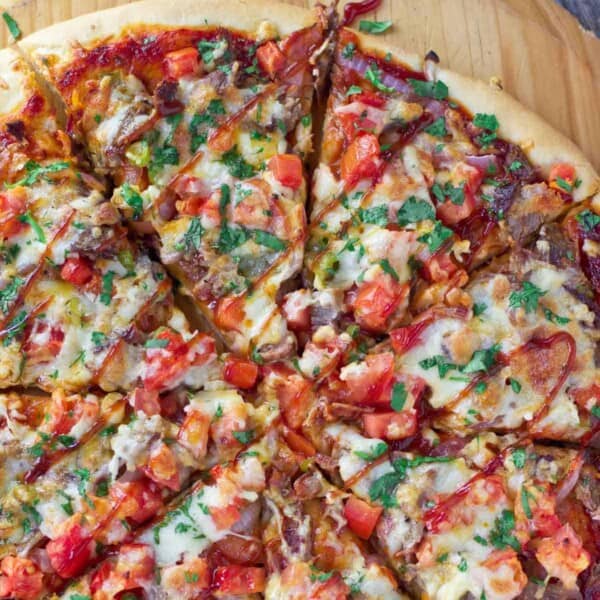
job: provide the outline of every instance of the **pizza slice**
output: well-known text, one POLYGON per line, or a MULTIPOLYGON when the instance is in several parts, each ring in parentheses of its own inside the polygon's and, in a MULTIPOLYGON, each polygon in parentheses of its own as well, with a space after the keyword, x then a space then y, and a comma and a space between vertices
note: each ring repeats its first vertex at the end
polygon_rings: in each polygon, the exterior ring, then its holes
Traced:
MULTIPOLYGON (((50 589, 57 589, 68 580, 81 574, 109 550, 129 541, 139 527, 149 520, 166 513, 168 502, 210 468, 235 458, 255 438, 260 438, 276 414, 269 405, 255 406, 230 384, 233 366, 240 372, 241 360, 225 356, 208 369, 206 385, 211 391, 197 391, 183 388, 160 395, 141 386, 126 396, 115 393, 102 396, 67 395, 59 389, 49 397, 13 393, 0 397, 3 420, 2 436, 3 440, 2 494, 0 498, 3 566, 17 556, 27 556, 40 579, 50 589)), ((219 514, 218 529, 230 527, 222 524, 239 514, 235 512, 241 506, 235 505, 219 514)), ((252 382, 247 376, 242 388, 253 388, 258 375, 256 371, 252 382)), ((166 524, 155 528, 153 535, 156 540, 166 524)))
POLYGON ((250 7, 242 2, 231 2, 215 10, 213 4, 181 3, 176 10, 153 2, 102 12, 102 24, 97 23, 97 14, 60 27, 69 42, 62 41, 57 26, 21 42, 58 89, 69 111, 74 134, 83 137, 97 167, 109 171, 119 186, 112 199, 140 233, 152 233, 163 263, 174 273, 205 317, 220 331, 232 350, 268 361, 291 353, 295 342, 278 307, 278 289, 300 272, 305 234, 304 201, 306 196, 302 160, 311 150, 311 104, 318 59, 327 45, 325 14, 319 9, 315 13, 268 3, 250 7), (141 23, 139 14, 152 14, 141 23))
POLYGON ((379 40, 342 28, 334 55, 331 92, 328 102, 319 164, 314 174, 310 221, 305 268, 314 290, 310 297, 290 299, 291 308, 304 309, 305 318, 325 311, 343 325, 350 320, 372 334, 384 334, 408 316, 450 297, 467 282, 470 271, 509 248, 528 243, 542 224, 558 219, 573 205, 596 195, 600 179, 577 148, 501 91, 440 68, 433 53, 423 62, 410 55, 392 50, 379 40))

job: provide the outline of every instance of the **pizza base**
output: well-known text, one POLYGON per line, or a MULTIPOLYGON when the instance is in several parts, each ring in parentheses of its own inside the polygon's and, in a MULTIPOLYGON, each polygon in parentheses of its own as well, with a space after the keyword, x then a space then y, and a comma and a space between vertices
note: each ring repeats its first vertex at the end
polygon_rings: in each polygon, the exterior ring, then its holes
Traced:
POLYGON ((574 167, 581 183, 573 192, 573 198, 577 203, 591 197, 595 207, 600 208, 600 176, 580 149, 569 139, 554 128, 541 117, 526 107, 496 84, 484 82, 441 67, 431 62, 432 68, 424 68, 423 62, 417 55, 409 53, 373 36, 350 30, 360 39, 362 50, 379 54, 391 53, 394 58, 415 70, 424 71, 429 80, 442 80, 449 87, 449 96, 458 100, 462 106, 472 113, 494 113, 500 124, 498 131, 499 137, 520 146, 532 163, 541 169, 543 174, 547 176, 552 166, 559 162, 571 163, 574 167))

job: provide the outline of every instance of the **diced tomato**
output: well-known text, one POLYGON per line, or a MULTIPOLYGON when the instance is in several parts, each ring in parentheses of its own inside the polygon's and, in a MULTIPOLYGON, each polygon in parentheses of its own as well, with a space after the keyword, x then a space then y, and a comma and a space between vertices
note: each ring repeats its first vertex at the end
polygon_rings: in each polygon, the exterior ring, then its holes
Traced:
POLYGON ((210 575, 206 559, 196 557, 186 561, 181 564, 171 566, 163 569, 161 579, 161 586, 167 593, 168 597, 180 598, 185 599, 198 597, 198 591, 207 589, 210 585, 210 575))
POLYGON ((376 108, 381 108, 386 105, 387 99, 381 95, 374 92, 368 91, 363 91, 363 92, 353 97, 355 100, 376 108))
POLYGON ((61 350, 64 339, 64 331, 57 325, 49 325, 48 322, 36 318, 31 329, 27 328, 25 334, 26 340, 23 346, 23 351, 27 358, 29 365, 48 362, 58 355, 61 350), (39 341, 43 339, 43 343, 39 341))
POLYGON ((389 396, 394 368, 394 355, 390 352, 368 355, 362 363, 356 363, 356 368, 348 369, 344 376, 348 392, 348 398, 350 402, 372 405, 387 404, 389 400, 389 396))
POLYGON ((536 549, 536 558, 546 570, 549 576, 558 578, 567 589, 577 590, 577 576, 590 565, 590 555, 582 546, 581 540, 577 536, 570 525, 566 524, 562 527, 551 537, 542 539, 536 549))
POLYGON ((269 161, 268 166, 277 181, 287 187, 294 189, 300 188, 303 182, 303 177, 302 162, 298 156, 291 154, 280 154, 272 157, 269 161))
POLYGON ((0 234, 5 239, 17 234, 27 225, 19 220, 19 216, 26 212, 26 208, 27 192, 22 188, 16 188, 11 190, 6 190, 0 193, 0 234))
POLYGON ((216 525, 217 529, 228 529, 238 521, 240 520, 241 514, 237 503, 233 503, 229 505, 221 507, 211 507, 210 512, 211 516, 216 525))
POLYGON ((191 451, 195 458, 199 459, 206 455, 210 428, 210 421, 209 417, 200 411, 192 410, 187 415, 182 424, 178 435, 178 439, 180 443, 191 451))
POLYGON ((129 394, 129 403, 132 405, 136 412, 141 411, 150 416, 160 414, 161 410, 161 406, 159 400, 159 393, 155 390, 148 390, 141 388, 137 388, 129 394))
POLYGON ((67 579, 79 575, 85 568, 92 557, 94 546, 94 542, 91 535, 85 531, 79 524, 75 523, 65 533, 47 543, 46 549, 51 565, 60 577, 67 579))
POLYGON ((256 49, 256 57, 261 68, 272 78, 285 66, 286 60, 285 56, 274 41, 268 41, 256 49))
POLYGON ((369 539, 374 530, 376 525, 383 510, 381 506, 373 506, 366 502, 352 495, 347 501, 344 507, 343 513, 348 523, 348 525, 356 535, 365 540, 369 539))
POLYGON ((276 394, 283 417, 285 421, 292 429, 296 429, 300 428, 306 417, 312 401, 311 387, 311 383, 298 374, 290 373, 286 380, 279 382, 276 386, 276 394))
POLYGON ((564 193, 568 193, 570 191, 564 188, 572 187, 574 185, 576 178, 575 168, 571 165, 567 163, 557 163, 550 169, 549 176, 549 186, 564 193), (562 186, 559 184, 564 182, 562 186))
POLYGON ((241 389, 251 389, 256 383, 259 371, 257 364, 251 361, 229 356, 226 360, 223 375, 225 381, 241 389))
POLYGON ((57 390, 53 392, 44 420, 39 429, 48 433, 52 433, 56 435, 63 435, 69 433, 73 427, 83 420, 93 423, 96 419, 99 413, 99 405, 97 400, 88 398, 82 399, 79 395, 75 396, 67 397, 63 390, 57 390))
POLYGON ((13 598, 16 600, 30 600, 36 598, 41 594, 43 587, 43 575, 39 568, 34 562, 29 559, 19 557, 5 556, 0 563, 0 597, 5 598, 13 598))
POLYGON ((198 50, 194 47, 188 47, 182 49, 167 53, 165 57, 165 72, 167 76, 176 79, 198 72, 199 62, 199 57, 198 50))
POLYGON ((384 274, 371 281, 363 282, 359 288, 353 303, 356 320, 363 328, 376 332, 385 332, 388 326, 388 320, 400 307, 403 301, 408 297, 409 285, 397 282, 389 274, 384 274))
POLYGON ((395 353, 399 356, 407 352, 415 346, 422 343, 420 336, 423 332, 431 323, 431 319, 426 319, 417 323, 395 329, 390 332, 391 343, 395 353))
POLYGON ((106 561, 96 571, 91 578, 90 589, 94 598, 118 598, 121 593, 130 590, 136 590, 146 585, 153 576, 155 562, 152 548, 145 544, 134 543, 125 544, 120 547, 116 562, 106 561))
POLYGON ((446 225, 451 226, 469 217, 473 212, 476 205, 474 196, 471 193, 465 192, 463 203, 459 205, 447 200, 443 203, 438 205, 436 209, 436 216, 446 225))
POLYGON ((191 365, 200 365, 210 359, 214 352, 215 344, 213 337, 203 334, 198 334, 187 343, 180 334, 165 327, 160 329, 153 339, 151 344, 146 347, 145 363, 146 367, 144 377, 144 387, 147 392, 158 391, 176 385, 180 379, 191 365))
POLYGON ((224 297, 218 302, 215 317, 215 322, 217 326, 226 330, 239 330, 241 324, 245 318, 245 312, 243 304, 243 299, 232 297, 224 297))
POLYGON ((266 580, 265 575, 265 569, 260 567, 250 567, 235 565, 229 565, 216 568, 213 574, 213 580, 212 584, 216 591, 215 595, 220 596, 231 594, 237 595, 248 594, 262 593, 265 589, 266 580))
POLYGON ((448 282, 459 269, 446 252, 438 252, 424 263, 422 273, 430 282, 448 282))
POLYGON ((412 410, 406 410, 401 412, 367 413, 362 415, 363 427, 367 436, 374 438, 381 438, 389 440, 403 439, 415 434, 417 430, 417 420, 416 411, 412 410))
POLYGON ((342 157, 340 166, 342 179, 346 182, 347 186, 351 187, 357 183, 360 179, 366 178, 370 178, 376 175, 379 169, 379 165, 380 147, 378 139, 375 135, 367 133, 355 138, 349 146, 342 157))
POLYGON ((171 449, 165 443, 160 443, 151 452, 146 466, 142 467, 142 471, 152 480, 158 484, 178 492, 181 487, 181 483, 177 458, 171 449))
POLYGON ((76 286, 82 286, 89 282, 93 276, 93 268, 90 262, 86 258, 80 257, 71 257, 66 260, 61 269, 61 277, 66 281, 76 286))
POLYGON ((117 515, 119 519, 129 519, 136 524, 140 524, 155 516, 157 512, 163 505, 162 493, 159 487, 155 484, 147 479, 142 477, 133 481, 124 482, 118 481, 111 485, 109 489, 109 495, 111 500, 118 506, 117 515))
POLYGON ((316 455, 316 449, 304 436, 284 426, 283 436, 289 447, 295 452, 302 454, 307 457, 316 455))

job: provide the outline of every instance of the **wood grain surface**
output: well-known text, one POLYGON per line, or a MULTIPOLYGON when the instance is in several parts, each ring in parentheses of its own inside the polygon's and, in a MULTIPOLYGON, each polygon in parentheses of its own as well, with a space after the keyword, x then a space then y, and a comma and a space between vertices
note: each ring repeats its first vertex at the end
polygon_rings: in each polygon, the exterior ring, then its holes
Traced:
MULTIPOLYGON (((393 20, 394 26, 384 37, 390 42, 422 55, 432 48, 436 51, 444 64, 457 71, 486 80, 497 75, 507 90, 527 106, 540 114, 579 145, 600 171, 600 158, 600 40, 590 33, 583 30, 575 18, 553 0, 385 0, 371 18, 393 20)), ((0 6, 17 20, 24 34, 74 16, 125 3, 128 0, 0 0, 0 6)), ((0 46, 9 43, 6 27, 0 29, 0 46)), ((312 0, 286 0, 291 4, 310 5, 312 0)))

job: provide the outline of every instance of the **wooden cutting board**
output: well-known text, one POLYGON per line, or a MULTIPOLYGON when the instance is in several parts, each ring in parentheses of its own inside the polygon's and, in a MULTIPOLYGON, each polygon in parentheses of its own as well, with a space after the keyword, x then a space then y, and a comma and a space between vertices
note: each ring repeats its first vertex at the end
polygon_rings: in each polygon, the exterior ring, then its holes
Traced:
MULTIPOLYGON (((497 75, 507 90, 579 144, 600 171, 600 40, 580 28, 577 20, 552 0, 401 0, 385 0, 373 16, 380 20, 392 19, 394 26, 384 37, 411 51, 423 54, 433 48, 446 65, 460 72, 486 80, 497 75)), ((2 10, 8 9, 25 34, 70 17, 125 3, 129 0, 0 0, 2 10)), ((0 47, 8 43, 7 29, 0 26, 0 47)), ((310 5, 312 0, 285 0, 293 4, 310 5)))

